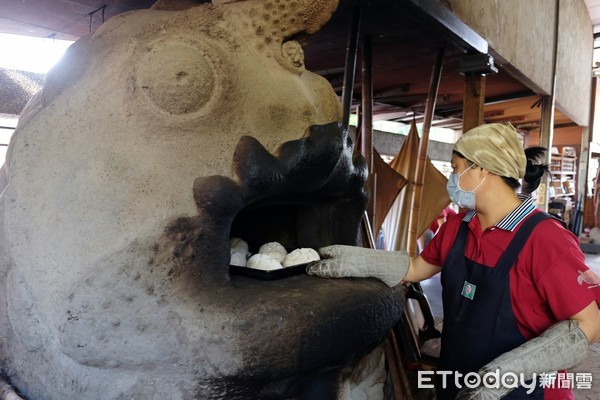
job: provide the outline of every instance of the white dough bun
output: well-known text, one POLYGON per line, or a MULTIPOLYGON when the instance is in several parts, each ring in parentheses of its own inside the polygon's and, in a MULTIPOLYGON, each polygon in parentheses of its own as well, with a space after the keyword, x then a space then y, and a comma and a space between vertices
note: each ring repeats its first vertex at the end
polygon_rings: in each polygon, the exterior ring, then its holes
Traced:
POLYGON ((280 263, 284 260, 287 254, 287 250, 278 242, 269 242, 262 245, 259 249, 259 254, 266 255, 276 260, 280 263))
POLYGON ((317 251, 311 248, 299 248, 289 253, 285 258, 283 262, 283 266, 286 267, 307 263, 320 260, 319 253, 318 255, 317 251))
POLYGON ((278 261, 264 254, 254 254, 247 262, 247 267, 250 268, 267 271, 281 269, 283 268, 282 264, 278 261))
POLYGON ((230 248, 244 255, 244 257, 247 253, 248 255, 249 249, 248 243, 240 238, 235 238, 235 237, 230 239, 230 248))
POLYGON ((231 249, 230 255, 231 253, 230 264, 231 265, 242 267, 246 267, 246 255, 240 252, 233 249, 231 249))

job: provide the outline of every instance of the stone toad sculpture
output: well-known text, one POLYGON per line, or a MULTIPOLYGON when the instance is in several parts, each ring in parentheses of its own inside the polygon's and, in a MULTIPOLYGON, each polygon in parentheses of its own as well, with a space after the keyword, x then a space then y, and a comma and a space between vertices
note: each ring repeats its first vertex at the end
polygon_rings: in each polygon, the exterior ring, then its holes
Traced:
POLYGON ((379 343, 400 315, 400 294, 373 281, 328 281, 304 275, 270 283, 228 276, 230 230, 239 212, 266 199, 317 199, 318 205, 295 208, 289 213, 306 215, 306 226, 322 229, 311 245, 355 242, 364 202, 365 165, 352 162, 352 149, 345 132, 339 130, 340 104, 326 80, 305 70, 298 35, 311 34, 327 21, 337 4, 337 0, 250 0, 237 2, 219 1, 201 5, 160 2, 151 9, 126 13, 110 19, 96 33, 75 43, 25 110, 10 145, 2 175, 0 257, 0 364, 15 386, 29 399, 170 399, 339 398, 339 380, 379 343))

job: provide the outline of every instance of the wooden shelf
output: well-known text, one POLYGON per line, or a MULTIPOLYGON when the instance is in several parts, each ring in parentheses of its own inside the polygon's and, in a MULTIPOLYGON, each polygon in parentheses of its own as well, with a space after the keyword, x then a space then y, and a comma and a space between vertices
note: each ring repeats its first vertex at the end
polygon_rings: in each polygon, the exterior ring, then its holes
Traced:
POLYGON ((576 157, 563 156, 557 155, 552 155, 551 160, 550 169, 551 173, 562 174, 574 174, 577 172, 576 157))
POLYGON ((560 193, 558 194, 549 194, 548 198, 552 199, 564 197, 571 197, 575 195, 575 193, 571 193, 563 194, 565 193, 560 193))
POLYGON ((579 166, 577 162, 577 155, 575 149, 571 147, 564 146, 556 148, 558 154, 552 154, 550 161, 550 179, 547 195, 547 201, 548 211, 562 219, 567 225, 571 222, 573 202, 577 196, 577 183, 579 166))
POLYGON ((549 199, 575 196, 576 194, 574 190, 576 187, 577 165, 577 158, 572 156, 554 154, 551 156, 550 171, 552 179, 550 183, 549 192, 549 199))

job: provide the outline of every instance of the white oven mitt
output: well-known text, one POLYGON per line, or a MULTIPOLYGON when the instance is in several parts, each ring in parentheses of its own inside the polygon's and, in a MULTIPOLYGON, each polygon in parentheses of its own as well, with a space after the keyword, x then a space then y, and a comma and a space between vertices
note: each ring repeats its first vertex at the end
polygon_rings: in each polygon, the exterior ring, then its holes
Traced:
POLYGON ((327 278, 356 277, 364 278, 371 277, 379 279, 386 284, 391 287, 398 285, 406 274, 409 267, 409 258, 406 251, 395 252, 343 245, 332 245, 326 247, 320 248, 319 252, 324 259, 311 264, 307 269, 308 274, 327 278))
POLYGON ((0 400, 24 400, 19 396, 18 396, 8 381, 8 380, 5 376, 0 373, 0 400))
MULTIPOLYGON (((584 360, 587 354, 589 345, 586 335, 579 327, 577 321, 571 320, 565 320, 555 324, 543 332, 541 336, 531 339, 520 346, 499 356, 479 370, 478 374, 482 377, 487 373, 499 370, 499 377, 508 372, 519 374, 523 373, 527 381, 532 379, 534 372, 538 377, 540 373, 550 373, 560 370, 572 368, 584 360)), ((493 400, 500 399, 507 395, 514 388, 504 388, 499 383, 500 389, 490 388, 483 385, 472 389, 464 387, 458 394, 456 400, 493 400)))

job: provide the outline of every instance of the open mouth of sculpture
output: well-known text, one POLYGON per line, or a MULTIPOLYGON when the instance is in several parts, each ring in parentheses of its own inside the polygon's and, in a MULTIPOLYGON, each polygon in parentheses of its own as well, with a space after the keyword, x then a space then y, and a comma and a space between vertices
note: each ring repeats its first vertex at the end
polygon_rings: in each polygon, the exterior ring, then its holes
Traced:
POLYGON ((293 199, 289 198, 275 199, 255 203, 245 208, 236 216, 231 228, 231 237, 241 238, 247 241, 251 249, 257 250, 260 245, 270 242, 277 242, 287 249, 306 248, 316 249, 324 245, 335 243, 340 241, 352 243, 356 240, 356 220, 360 213, 360 203, 353 210, 347 208, 343 211, 351 215, 342 216, 338 199, 317 199, 297 197, 293 199), (347 218, 352 219, 352 224, 343 223, 347 218), (344 225, 344 229, 340 229, 339 224, 344 225), (350 230, 353 234, 347 235, 350 230))
POLYGON ((362 158, 352 161, 352 142, 348 139, 347 132, 342 130, 336 122, 328 125, 311 127, 304 138, 282 144, 275 156, 271 155, 257 142, 249 138, 243 138, 238 145, 234 157, 234 171, 241 185, 244 206, 236 215, 231 224, 230 236, 245 239, 255 251, 262 243, 277 242, 287 249, 306 248, 315 248, 334 243, 355 244, 366 197, 363 187, 366 171, 362 158))
POLYGON ((288 249, 305 248, 317 248, 332 244, 356 244, 367 196, 364 185, 368 171, 362 157, 353 157, 353 145, 346 132, 337 122, 324 125, 316 125, 309 128, 303 138, 283 143, 274 155, 270 153, 253 137, 245 136, 240 139, 233 155, 233 179, 218 175, 196 178, 193 190, 199 216, 192 218, 180 218, 170 224, 165 232, 173 246, 173 261, 201 265, 202 273, 226 277, 230 259, 229 239, 233 237, 242 238, 255 250, 264 243, 276 241, 288 249))
POLYGON ((280 198, 261 201, 251 204, 238 213, 232 224, 230 245, 231 249, 230 273, 266 280, 278 279, 304 273, 307 263, 320 259, 316 249, 324 245, 335 243, 355 243, 357 227, 360 221, 361 212, 360 203, 348 204, 342 208, 345 216, 340 216, 339 198, 316 199, 298 196, 293 198, 280 198))

